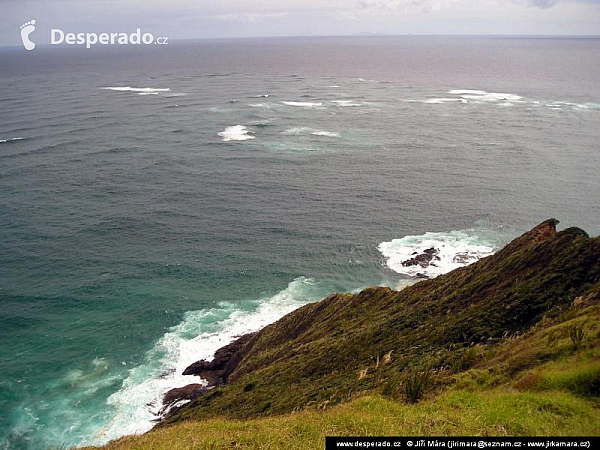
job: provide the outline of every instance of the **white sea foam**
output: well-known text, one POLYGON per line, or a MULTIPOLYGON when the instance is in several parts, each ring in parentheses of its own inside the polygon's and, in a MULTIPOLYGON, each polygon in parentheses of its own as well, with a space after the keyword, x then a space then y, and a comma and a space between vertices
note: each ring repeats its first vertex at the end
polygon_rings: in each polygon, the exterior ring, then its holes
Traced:
POLYGON ((119 86, 117 87, 102 87, 101 89, 117 91, 122 92, 126 92, 147 93, 145 94, 153 93, 166 92, 170 91, 170 88, 148 88, 150 87, 142 88, 138 88, 127 86, 119 86))
MULTIPOLYGON (((510 102, 515 102, 519 101, 522 102, 523 97, 515 94, 507 93, 488 92, 483 90, 465 89, 454 89, 448 91, 448 94, 455 95, 460 98, 456 100, 471 101, 476 103, 485 102, 505 102, 500 104, 504 106, 513 106, 508 104, 510 102)), ((442 100, 450 101, 450 99, 444 99, 442 100)))
POLYGON ((386 259, 387 266, 396 272, 415 277, 421 276, 430 277, 435 277, 455 269, 472 263, 483 257, 491 255, 499 246, 499 242, 488 233, 473 229, 445 232, 429 232, 422 235, 412 235, 379 244, 378 249, 386 259), (414 265, 402 265, 426 250, 433 248, 438 251, 428 266, 424 267, 418 264, 414 265))
POLYGON ((335 132, 323 131, 313 131, 315 132, 311 132, 311 134, 317 136, 336 137, 340 137, 340 133, 335 132))
POLYGON ((424 101, 423 102, 427 104, 440 104, 454 102, 467 103, 467 100, 466 100, 462 98, 432 98, 424 101))
POLYGON ((597 109, 599 105, 594 103, 578 103, 563 101, 554 101, 550 103, 544 105, 553 109, 559 109, 563 107, 569 107, 578 110, 597 109))
POLYGON ((450 90, 449 89, 448 94, 457 95, 485 95, 487 91, 478 90, 462 89, 464 90, 458 89, 454 89, 456 90, 450 90))
POLYGON ((294 127, 286 130, 282 132, 282 134, 287 135, 300 135, 312 130, 312 128, 306 127, 294 127))
POLYGON ((4 139, 0 139, 0 143, 5 143, 17 141, 25 139, 22 137, 13 137, 15 138, 4 139))
POLYGON ((107 403, 113 407, 114 413, 111 420, 81 445, 100 445, 124 435, 142 433, 151 429, 162 406, 162 398, 166 392, 175 387, 181 387, 191 383, 198 382, 197 378, 180 375, 187 366, 200 359, 212 359, 216 350, 229 343, 241 335, 256 331, 271 323, 304 304, 319 300, 328 294, 312 279, 301 277, 291 282, 285 289, 271 297, 241 303, 242 309, 233 304, 224 302, 214 309, 188 312, 180 324, 171 328, 146 355, 146 362, 130 371, 120 390, 109 397, 107 403))
POLYGON ((522 99, 523 97, 515 94, 505 93, 486 93, 484 94, 464 94, 460 96, 464 99, 484 102, 514 101, 522 99))
POLYGON ((283 101, 280 103, 282 103, 289 106, 304 107, 318 107, 322 106, 322 102, 307 102, 287 101, 283 101))
POLYGON ((361 106, 362 104, 361 103, 357 103, 353 100, 333 100, 330 102, 335 103, 339 106, 344 107, 346 107, 361 106))
POLYGON ((223 132, 218 133, 218 136, 222 137, 224 142, 233 141, 242 141, 256 138, 248 133, 250 133, 245 126, 241 125, 236 125, 232 126, 226 128, 223 132))
POLYGON ((529 107, 534 107, 545 106, 554 110, 560 110, 567 108, 578 110, 591 110, 600 108, 599 104, 590 102, 584 103, 578 103, 566 101, 550 100, 542 101, 530 99, 513 93, 488 92, 483 90, 467 89, 453 89, 446 92, 454 97, 419 99, 400 99, 401 101, 410 102, 419 102, 428 104, 459 103, 485 104, 486 103, 504 107, 512 107, 521 105, 529 107))
MULTIPOLYGON (((482 96, 481 95, 483 101, 511 101, 515 102, 521 100, 523 97, 519 95, 515 94, 505 93, 489 93, 482 96)), ((465 97, 464 95, 463 98, 465 97)))
POLYGON ((581 107, 584 109, 592 109, 596 110, 600 109, 600 103, 588 102, 587 103, 579 105, 581 107))
POLYGON ((336 132, 327 131, 315 129, 310 127, 296 127, 285 130, 281 134, 288 135, 298 135, 309 134, 317 136, 338 137, 341 135, 336 132))

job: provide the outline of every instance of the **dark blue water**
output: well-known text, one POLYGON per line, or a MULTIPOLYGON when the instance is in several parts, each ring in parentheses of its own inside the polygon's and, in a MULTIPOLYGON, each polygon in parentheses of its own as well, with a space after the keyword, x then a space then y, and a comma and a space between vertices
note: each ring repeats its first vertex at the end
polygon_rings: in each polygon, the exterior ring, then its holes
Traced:
POLYGON ((161 48, 74 49, 70 48, 0 49, 0 441, 2 448, 35 449, 50 445, 100 443, 123 434, 147 430, 160 407, 160 397, 167 389, 190 382, 179 374, 188 363, 207 357, 238 334, 259 328, 300 305, 336 291, 352 291, 375 283, 399 287, 413 279, 399 264, 404 256, 426 245, 444 246, 445 258, 431 276, 454 268, 453 255, 467 253, 476 260, 547 217, 557 217, 563 226, 578 225, 592 234, 599 234, 600 39, 408 38, 267 39, 178 43, 161 48))

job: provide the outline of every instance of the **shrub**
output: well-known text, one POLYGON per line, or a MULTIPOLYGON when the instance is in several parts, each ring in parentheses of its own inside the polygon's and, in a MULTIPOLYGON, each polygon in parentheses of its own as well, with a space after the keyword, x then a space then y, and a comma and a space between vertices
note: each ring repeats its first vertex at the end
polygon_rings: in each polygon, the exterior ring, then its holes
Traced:
POLYGON ((587 338, 587 333, 585 329, 585 322, 581 323, 583 324, 577 325, 572 325, 568 328, 569 336, 572 342, 573 346, 573 350, 577 350, 581 348, 583 341, 587 338))
POLYGON ((406 398, 409 403, 415 403, 420 400, 425 392, 430 386, 432 384, 433 372, 430 368, 424 371, 416 371, 409 375, 405 381, 404 386, 404 393, 406 398))

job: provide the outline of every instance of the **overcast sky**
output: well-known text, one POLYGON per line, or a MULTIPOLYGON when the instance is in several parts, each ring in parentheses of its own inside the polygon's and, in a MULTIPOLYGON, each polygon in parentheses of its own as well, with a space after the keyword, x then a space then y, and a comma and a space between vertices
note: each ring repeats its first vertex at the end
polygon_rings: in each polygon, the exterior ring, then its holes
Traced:
POLYGON ((273 36, 351 35, 360 33, 403 34, 444 34, 559 35, 600 35, 600 0, 276 0, 34 0, 0 0, 0 46, 20 45, 19 26, 35 18, 37 28, 31 39, 41 44, 50 42, 50 29, 55 28, 68 32, 131 32, 138 28, 158 36, 167 36, 172 39, 273 36))

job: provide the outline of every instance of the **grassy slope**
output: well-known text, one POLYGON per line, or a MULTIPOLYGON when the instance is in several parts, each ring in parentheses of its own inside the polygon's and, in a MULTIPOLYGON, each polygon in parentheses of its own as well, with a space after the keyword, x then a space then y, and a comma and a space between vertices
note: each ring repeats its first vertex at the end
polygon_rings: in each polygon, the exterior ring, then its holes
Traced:
POLYGON ((229 378, 230 383, 194 401, 163 424, 222 416, 239 419, 286 413, 317 405, 342 403, 358 395, 375 391, 394 380, 399 383, 413 371, 428 367, 460 366, 466 350, 473 343, 492 344, 508 336, 525 331, 544 316, 554 317, 600 281, 600 238, 591 239, 580 229, 568 229, 556 234, 553 221, 547 221, 514 241, 496 254, 469 266, 396 292, 388 288, 369 288, 358 294, 337 294, 317 303, 304 306, 265 328, 244 346, 242 361, 229 378))
POLYGON ((241 421, 214 419, 202 422, 188 422, 140 436, 123 439, 105 446, 106 450, 123 450, 138 449, 142 450, 223 449, 285 449, 312 450, 324 448, 324 436, 331 435, 355 436, 359 435, 432 435, 599 435, 600 429, 594 417, 598 412, 589 403, 565 394, 548 393, 508 394, 498 391, 491 391, 484 394, 459 391, 442 396, 435 402, 427 402, 417 407, 398 404, 380 397, 368 396, 337 407, 325 413, 311 411, 276 417, 241 421))
POLYGON ((531 230, 496 254, 469 266, 398 292, 385 288, 370 288, 356 295, 338 294, 295 311, 262 330, 241 349, 240 362, 229 378, 229 384, 198 398, 147 435, 122 440, 108 448, 194 448, 227 448, 313 448, 328 434, 600 434, 597 398, 600 394, 600 354, 598 349, 600 308, 600 238, 591 239, 576 227, 556 233, 552 219, 531 230), (407 379, 432 368, 432 382, 425 399, 415 405, 405 404, 407 379), (586 333, 583 345, 575 350, 570 334, 571 327, 583 327, 586 333))
POLYGON ((357 397, 342 405, 314 407, 286 415, 246 420, 219 418, 201 421, 188 421, 155 430, 144 435, 123 438, 106 446, 106 450, 155 449, 175 450, 186 449, 278 449, 282 448, 305 449, 324 448, 324 436, 333 435, 600 435, 599 403, 600 385, 600 305, 597 297, 589 299, 582 307, 573 308, 553 320, 544 319, 527 333, 487 347, 477 347, 462 362, 472 367, 464 370, 443 369, 435 373, 435 384, 418 404, 405 404, 401 385, 387 397, 374 393, 357 397), (568 333, 570 326, 584 324, 587 335, 579 349, 575 350, 568 333))

